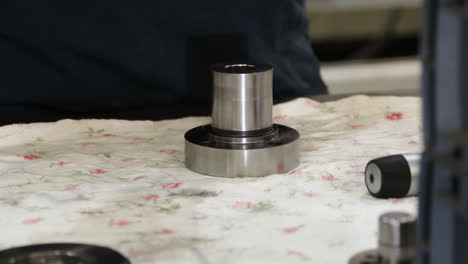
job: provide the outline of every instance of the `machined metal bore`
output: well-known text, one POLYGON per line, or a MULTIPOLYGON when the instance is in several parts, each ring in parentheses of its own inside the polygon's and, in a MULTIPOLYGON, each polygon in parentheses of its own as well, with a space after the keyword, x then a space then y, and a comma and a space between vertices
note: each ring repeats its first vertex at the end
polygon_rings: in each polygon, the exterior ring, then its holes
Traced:
POLYGON ((187 168, 202 174, 224 177, 258 177, 276 173, 283 173, 296 167, 299 163, 299 149, 298 145, 299 133, 295 130, 285 126, 273 124, 272 119, 272 91, 273 69, 271 65, 257 64, 218 64, 212 66, 213 80, 213 95, 212 124, 198 127, 190 130, 185 134, 185 160, 187 168))

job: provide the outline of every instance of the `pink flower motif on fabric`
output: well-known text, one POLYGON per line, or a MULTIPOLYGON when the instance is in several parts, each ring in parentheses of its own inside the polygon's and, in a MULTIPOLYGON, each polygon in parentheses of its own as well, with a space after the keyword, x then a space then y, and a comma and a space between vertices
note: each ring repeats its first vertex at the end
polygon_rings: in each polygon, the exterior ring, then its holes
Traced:
POLYGON ((72 164, 71 162, 59 162, 55 164, 58 166, 63 167, 64 167, 64 166, 72 164))
POLYGON ((358 140, 353 140, 352 145, 355 146, 362 146, 363 144, 357 141, 358 140))
POLYGON ((328 176, 322 176, 322 179, 326 181, 335 181, 339 179, 331 175, 328 176))
POLYGON ((323 141, 324 142, 332 140, 327 138, 326 138, 323 138, 319 139, 319 141, 323 141))
POLYGON ((283 233, 288 234, 296 233, 298 230, 302 228, 302 226, 298 226, 296 227, 284 228, 283 231, 283 233))
POLYGON ((153 200, 159 198, 160 196, 156 194, 151 194, 153 195, 149 195, 145 197, 145 200, 150 201, 148 200, 153 200))
POLYGON ((285 115, 277 115, 279 116, 274 116, 273 119, 276 120, 283 120, 287 118, 289 116, 285 115))
POLYGON ((174 230, 170 229, 162 229, 162 230, 155 232, 155 234, 162 235, 167 235, 174 234, 175 232, 174 230))
POLYGON ((121 220, 113 222, 113 225, 116 226, 122 227, 134 224, 135 223, 134 221, 121 220))
POLYGON ((162 186, 163 188, 168 189, 175 189, 180 187, 183 183, 168 183, 170 184, 166 184, 162 186))
POLYGON ((137 181, 141 179, 145 178, 145 176, 137 176, 139 177, 135 177, 133 180, 133 181, 137 181))
POLYGON ((271 192, 272 189, 270 188, 268 188, 263 191, 267 192, 271 192))
POLYGON ((95 213, 96 212, 86 211, 80 211, 79 213, 82 215, 94 215, 95 213))
POLYGON ((314 193, 304 193, 304 196, 308 197, 313 198, 317 197, 318 195, 314 193))
POLYGON ((135 141, 142 141, 146 140, 146 138, 140 137, 136 137, 132 139, 135 141))
POLYGON ((399 120, 403 119, 403 113, 391 112, 385 114, 385 118, 388 120, 393 120, 391 121, 399 120))
POLYGON ((409 141, 408 144, 413 145, 417 144, 417 142, 415 141, 409 141))
POLYGON ((103 174, 108 173, 108 171, 101 169, 92 169, 94 170, 89 170, 89 173, 94 174, 103 174))
POLYGON ((176 150, 162 149, 164 150, 160 150, 160 153, 170 154, 174 154, 176 151, 176 150))
POLYGON ((129 162, 134 161, 137 159, 133 158, 124 158, 120 160, 123 162, 129 162))
POLYGON ((351 129, 357 129, 363 127, 362 125, 352 124, 348 124, 347 126, 351 129))
POLYGON ((26 160, 31 160, 40 159, 41 157, 34 155, 26 155, 22 157, 26 160))
POLYGON ((85 147, 90 146, 96 145, 96 143, 90 142, 86 142, 84 143, 80 143, 80 145, 85 147))
POLYGON ((239 201, 235 202, 232 206, 234 208, 243 209, 247 209, 251 208, 251 202, 240 202, 239 201))
POLYGON ((304 254, 298 251, 292 250, 287 250, 286 254, 289 256, 295 256, 304 257, 304 254))
POLYGON ((300 171, 298 168, 297 170, 293 170, 288 173, 289 174, 295 174, 299 172, 300 171))
POLYGON ((75 185, 68 185, 70 186, 66 186, 64 190, 71 191, 78 189, 77 188, 77 186, 75 185))
POLYGON ((35 224, 39 224, 37 223, 41 222, 42 219, 40 218, 34 218, 32 219, 27 219, 22 221, 22 224, 30 225, 35 224))
POLYGON ((101 136, 108 137, 115 137, 118 135, 112 134, 104 134, 101 136))
POLYGON ((401 199, 391 199, 391 203, 394 204, 399 204, 403 203, 403 200, 401 199))
POLYGON ((316 108, 320 108, 321 106, 322 105, 318 102, 314 100, 308 99, 307 101, 306 99, 306 104, 311 107, 316 108))
POLYGON ((355 168, 353 169, 364 167, 364 164, 354 164, 356 165, 351 165, 351 168, 355 168))

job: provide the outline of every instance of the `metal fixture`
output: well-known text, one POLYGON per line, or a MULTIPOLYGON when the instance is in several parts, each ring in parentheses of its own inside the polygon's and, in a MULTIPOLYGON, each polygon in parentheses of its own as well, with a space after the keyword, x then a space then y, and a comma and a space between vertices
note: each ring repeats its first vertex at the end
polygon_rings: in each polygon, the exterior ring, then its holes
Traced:
POLYGON ((370 161, 367 165, 365 171, 365 183, 368 190, 371 195, 377 198, 398 198, 417 195, 419 188, 419 180, 420 170, 421 154, 405 154, 401 155, 395 155, 378 158, 370 161))
POLYGON ((0 264, 100 264, 104 263, 115 264, 130 264, 130 261, 118 252, 110 248, 93 245, 69 243, 59 243, 55 244, 39 244, 13 248, 0 251, 0 264))
POLYGON ((271 65, 257 64, 218 64, 212 66, 213 82, 213 95, 212 124, 194 128, 185 133, 185 161, 187 168, 199 173, 213 176, 226 177, 259 177, 271 174, 286 172, 298 166, 299 162, 299 150, 298 146, 299 133, 295 130, 284 125, 273 124, 272 117, 272 93, 273 69, 271 65))
POLYGON ((390 212, 380 216, 379 221, 378 249, 364 251, 353 256, 349 263, 352 264, 412 264, 416 263, 416 218, 408 213, 398 212, 390 212))

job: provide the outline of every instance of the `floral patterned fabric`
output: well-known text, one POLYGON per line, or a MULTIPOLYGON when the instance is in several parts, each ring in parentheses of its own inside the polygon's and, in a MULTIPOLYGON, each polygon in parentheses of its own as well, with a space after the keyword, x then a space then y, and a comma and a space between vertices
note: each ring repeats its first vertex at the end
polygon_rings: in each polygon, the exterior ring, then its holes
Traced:
POLYGON ((368 194, 363 177, 364 166, 370 159, 391 154, 420 152, 422 147, 420 108, 420 99, 412 98, 355 96, 335 102, 321 103, 308 99, 300 99, 274 107, 274 121, 296 128, 301 134, 301 165, 289 173, 258 178, 227 179, 201 175, 184 168, 184 133, 189 129, 209 122, 209 118, 188 118, 156 122, 112 120, 64 120, 54 123, 23 124, 0 127, 0 249, 37 243, 58 242, 90 243, 111 247, 126 255, 134 264, 167 263, 326 263, 346 263, 351 255, 361 250, 376 247, 377 215, 390 210, 416 211, 416 198, 394 199, 375 199, 368 194))

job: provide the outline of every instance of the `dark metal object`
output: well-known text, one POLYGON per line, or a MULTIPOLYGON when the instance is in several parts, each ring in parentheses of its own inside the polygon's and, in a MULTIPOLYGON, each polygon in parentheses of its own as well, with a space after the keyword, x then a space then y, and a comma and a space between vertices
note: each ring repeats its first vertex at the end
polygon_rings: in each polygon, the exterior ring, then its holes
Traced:
POLYGON ((365 171, 365 184, 370 194, 377 198, 399 198, 409 196, 414 196, 418 194, 421 156, 420 154, 405 154, 401 155, 394 155, 371 160, 367 165, 365 171))
POLYGON ((109 248, 91 245, 81 244, 73 244, 65 243, 63 244, 42 244, 13 248, 1 251, 0 252, 0 264, 130 264, 129 260, 119 253, 109 248))
POLYGON ((379 219, 379 228, 378 249, 364 251, 357 254, 350 259, 350 264, 412 264, 416 263, 416 218, 410 214, 399 212, 391 212, 382 215, 379 219))
POLYGON ((188 168, 202 174, 224 177, 259 177, 271 174, 286 172, 298 166, 299 162, 299 149, 298 145, 299 133, 295 130, 285 126, 273 124, 272 117, 272 91, 273 69, 270 65, 244 64, 220 64, 212 67, 214 84, 212 120, 212 124, 198 127, 190 130, 185 134, 185 163, 188 168))

